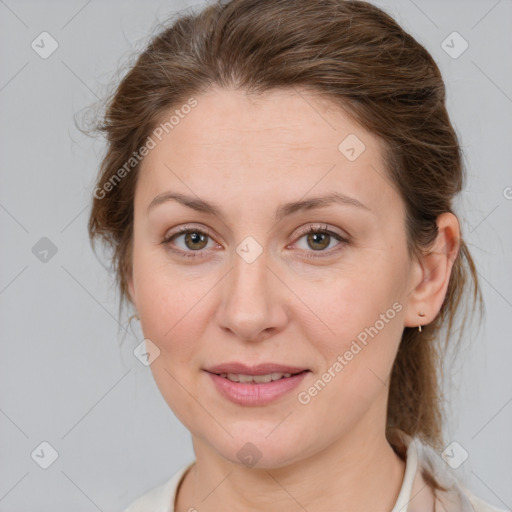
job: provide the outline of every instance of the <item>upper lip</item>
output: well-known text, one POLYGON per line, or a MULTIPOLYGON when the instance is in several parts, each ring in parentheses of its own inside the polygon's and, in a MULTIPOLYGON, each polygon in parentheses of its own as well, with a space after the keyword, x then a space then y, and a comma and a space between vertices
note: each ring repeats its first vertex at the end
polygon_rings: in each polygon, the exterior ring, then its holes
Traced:
POLYGON ((272 363, 263 363, 252 366, 237 362, 230 362, 213 366, 206 369, 206 371, 216 374, 222 374, 226 373, 249 375, 263 375, 273 373, 288 373, 295 374, 307 370, 306 368, 272 363))

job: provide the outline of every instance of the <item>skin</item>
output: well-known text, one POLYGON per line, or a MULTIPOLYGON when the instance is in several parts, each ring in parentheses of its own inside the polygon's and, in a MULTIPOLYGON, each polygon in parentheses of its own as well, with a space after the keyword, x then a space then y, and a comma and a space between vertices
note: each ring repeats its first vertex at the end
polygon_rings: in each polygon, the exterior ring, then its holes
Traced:
POLYGON ((177 417, 191 432, 196 462, 179 487, 175 511, 280 511, 284 510, 391 511, 403 481, 405 464, 386 441, 385 430, 389 378, 404 327, 430 323, 439 312, 447 289, 452 264, 459 249, 459 220, 448 212, 437 218, 439 233, 432 251, 419 260, 409 256, 406 248, 405 211, 401 197, 386 178, 380 140, 315 94, 293 90, 272 91, 255 98, 242 91, 215 89, 196 98, 199 104, 144 157, 134 199, 134 242, 132 274, 128 280, 131 299, 140 317, 143 332, 161 352, 150 366, 160 392, 177 417), (311 369, 300 387, 270 404, 258 407, 237 405, 219 395, 204 368, 227 361, 284 363, 311 369), (298 401, 297 394, 309 388, 350 347, 352 341, 397 302, 403 307, 306 406, 298 401), (372 210, 337 204, 295 213, 276 223, 275 212, 280 204, 335 191, 355 198, 372 210), (154 197, 169 190, 219 204, 223 218, 196 211, 171 200, 146 211, 154 197), (166 245, 161 242, 179 226, 191 225, 209 233, 202 245, 181 235, 166 245), (367 147, 355 161, 349 161, 337 146, 350 134, 355 134, 367 147), (252 236, 264 251, 249 265, 235 250, 246 236, 252 236), (236 453, 249 441, 261 451, 261 458, 252 469, 241 463, 236 453), (299 232, 314 225, 321 232, 324 225, 348 240, 346 244, 332 237, 323 243, 299 232), (195 254, 202 251, 204 258, 185 258, 170 251, 169 247, 195 254))

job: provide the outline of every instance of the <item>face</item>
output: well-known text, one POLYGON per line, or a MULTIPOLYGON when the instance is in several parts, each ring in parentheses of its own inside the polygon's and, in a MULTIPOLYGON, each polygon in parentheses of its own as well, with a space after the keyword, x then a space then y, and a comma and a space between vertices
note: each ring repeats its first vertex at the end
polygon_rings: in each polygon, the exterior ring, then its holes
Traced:
POLYGON ((240 465, 245 450, 253 451, 261 467, 278 467, 307 458, 348 437, 384 435, 388 380, 404 326, 404 312, 411 286, 412 264, 407 254, 404 203, 386 177, 379 140, 344 114, 314 95, 278 90, 256 98, 242 92, 214 90, 196 98, 197 104, 144 158, 138 179, 134 205, 133 273, 129 280, 130 295, 141 319, 143 334, 160 353, 150 366, 161 394, 179 419, 209 452, 240 465), (286 377, 277 384, 237 384, 207 371, 218 365, 235 361, 251 367, 265 362, 308 370, 297 377, 286 377), (285 205, 335 194, 343 200, 291 207, 285 205), (189 204, 165 197, 166 192, 189 198, 189 204), (195 208, 202 201, 214 206, 214 212, 195 208), (240 397, 250 388, 260 401, 240 397), (230 388, 230 399, 219 389, 230 388))

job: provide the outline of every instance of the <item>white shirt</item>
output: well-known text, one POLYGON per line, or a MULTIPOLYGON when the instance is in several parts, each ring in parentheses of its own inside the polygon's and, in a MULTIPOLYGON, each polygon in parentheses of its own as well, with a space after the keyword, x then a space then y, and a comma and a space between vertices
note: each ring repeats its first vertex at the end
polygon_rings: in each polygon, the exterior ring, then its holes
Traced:
MULTIPOLYGON (((403 432, 397 431, 398 440, 401 445, 395 447, 402 455, 406 462, 404 478, 395 504, 391 512, 433 512, 438 509, 447 512, 508 512, 503 509, 496 508, 475 496, 457 481, 453 472, 442 458, 431 448, 412 438, 403 432), (434 476, 436 481, 448 489, 446 491, 436 491, 435 498, 421 473, 426 469, 434 476), (434 498, 436 507, 434 508, 434 498)), ((122 512, 173 512, 177 489, 188 469, 194 465, 194 460, 178 470, 170 479, 141 496, 122 512)))

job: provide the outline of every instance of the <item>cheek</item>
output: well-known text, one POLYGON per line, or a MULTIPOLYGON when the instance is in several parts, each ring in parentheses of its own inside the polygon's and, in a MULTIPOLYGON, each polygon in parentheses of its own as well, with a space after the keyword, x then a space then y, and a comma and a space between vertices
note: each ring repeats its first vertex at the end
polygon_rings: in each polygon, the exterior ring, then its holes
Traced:
POLYGON ((331 381, 338 383, 328 386, 333 390, 338 388, 338 394, 334 393, 332 399, 351 401, 356 397, 367 396, 372 396, 387 379, 393 363, 403 330, 403 305, 400 301, 399 269, 380 257, 380 265, 367 266, 361 261, 361 267, 354 266, 339 273, 337 279, 333 276, 315 288, 310 285, 301 287, 300 292, 311 311, 307 311, 301 326, 322 357, 324 370, 336 375, 331 381))
POLYGON ((333 423, 334 414, 337 418, 335 424, 342 423, 346 426, 361 417, 387 389, 387 384, 403 329, 402 316, 403 306, 398 300, 394 300, 394 289, 389 282, 383 282, 380 286, 370 283, 366 287, 363 281, 358 281, 357 285, 353 281, 332 287, 332 293, 328 294, 331 300, 317 300, 315 306, 328 326, 335 334, 324 328, 325 335, 319 336, 318 322, 309 328, 308 336, 321 355, 322 365, 310 388, 302 388, 304 402, 310 397, 311 402, 306 409, 310 411, 316 422, 326 425, 333 423), (325 408, 325 403, 332 404, 332 407, 325 408))
POLYGON ((140 291, 138 296, 141 321, 145 336, 151 339, 163 350, 170 350, 173 346, 185 344, 191 348, 190 339, 198 338, 194 335, 201 325, 199 319, 201 303, 208 289, 198 283, 187 282, 184 286, 179 280, 173 279, 167 281, 164 276, 155 273, 147 276, 144 282, 138 286, 140 291))
POLYGON ((198 344, 202 337, 205 297, 209 288, 206 281, 191 280, 186 274, 178 273, 169 266, 155 265, 155 258, 140 258, 134 268, 134 278, 136 282, 138 310, 141 318, 141 326, 144 337, 152 341, 159 348, 160 354, 152 363, 150 367, 155 382, 166 402, 183 424, 192 429, 194 425, 194 413, 197 414, 197 404, 192 397, 195 387, 200 364, 196 361, 199 352, 198 344))
POLYGON ((160 263, 148 256, 138 260, 138 267, 134 264, 134 278, 136 282, 138 311, 141 318, 141 325, 144 337, 149 339, 160 349, 160 357, 151 365, 154 371, 160 364, 176 375, 180 374, 180 381, 189 379, 190 370, 200 365, 194 360, 200 357, 199 345, 204 336, 207 321, 211 316, 211 311, 207 310, 213 287, 218 280, 211 272, 201 277, 185 269, 160 263))
POLYGON ((323 275, 321 279, 305 280, 296 279, 293 287, 294 293, 302 300, 296 301, 297 309, 305 310, 298 317, 305 328, 333 341, 350 340, 356 337, 358 333, 371 326, 380 319, 380 315, 389 312, 384 320, 395 320, 399 307, 392 307, 400 298, 400 289, 395 283, 399 280, 395 273, 393 268, 385 268, 361 264, 348 267, 323 275))

